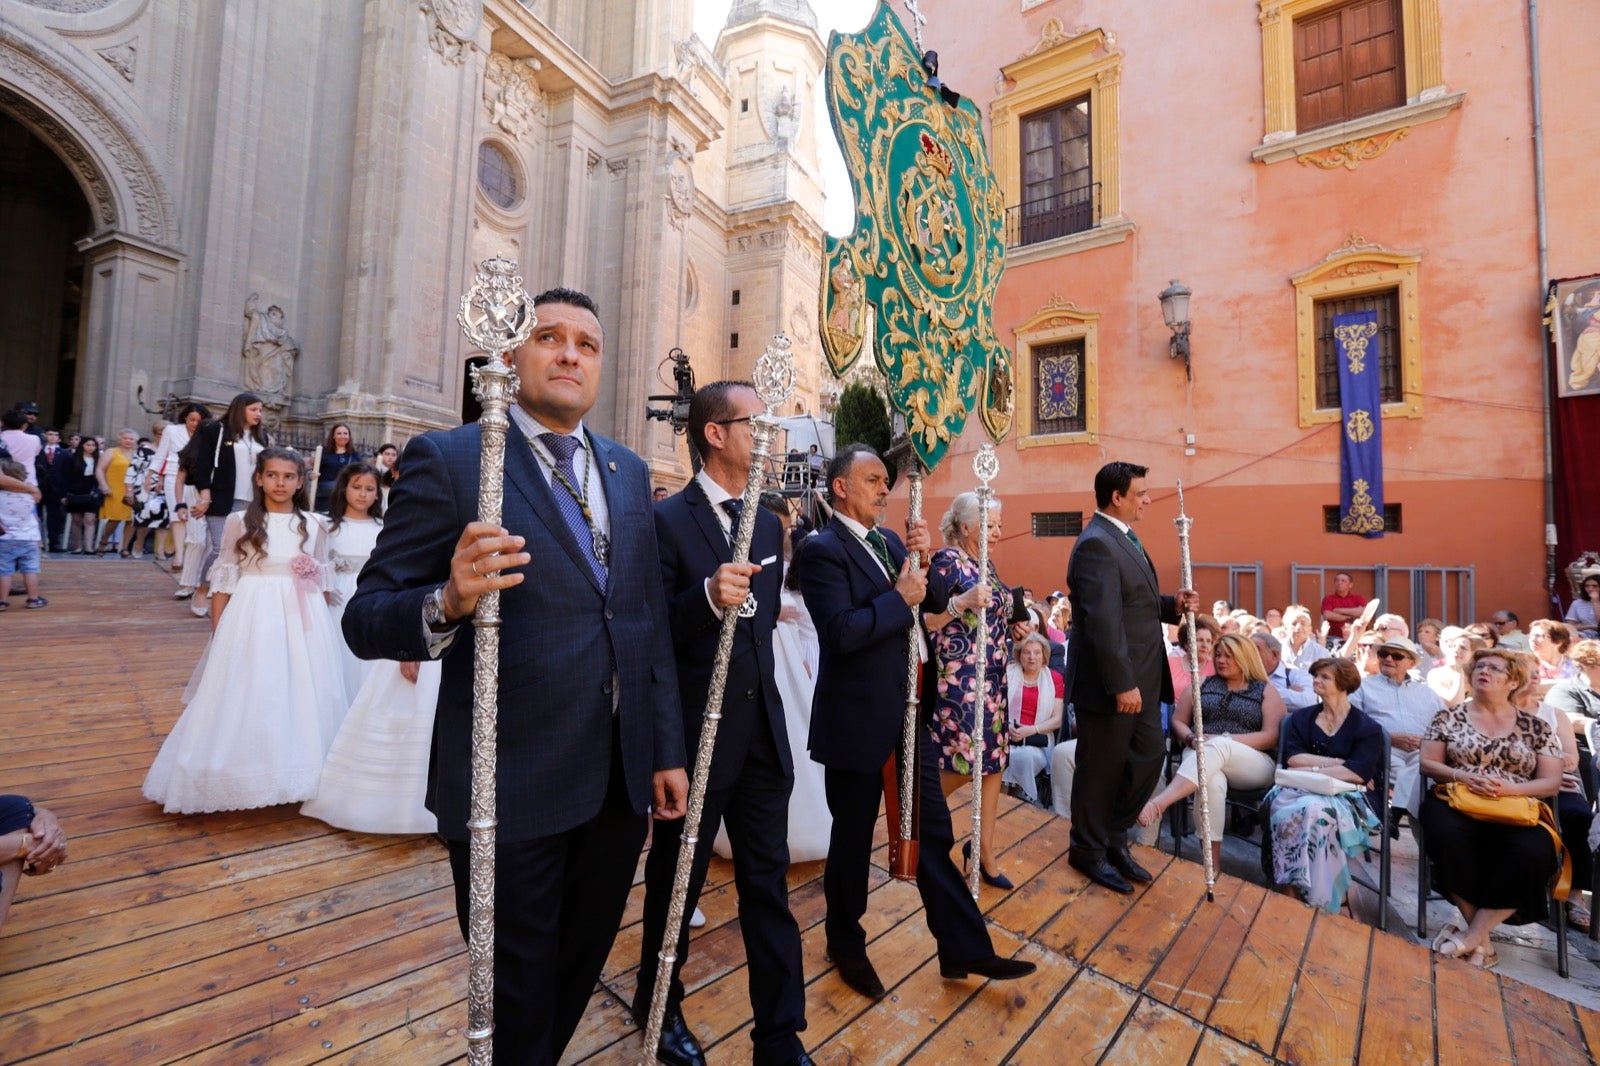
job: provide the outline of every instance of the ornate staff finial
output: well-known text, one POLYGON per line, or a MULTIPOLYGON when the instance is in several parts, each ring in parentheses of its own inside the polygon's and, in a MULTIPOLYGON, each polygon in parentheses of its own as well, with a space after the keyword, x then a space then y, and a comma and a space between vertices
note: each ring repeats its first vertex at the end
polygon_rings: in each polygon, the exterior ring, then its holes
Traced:
POLYGON ((515 261, 496 256, 482 261, 473 283, 462 299, 457 318, 465 336, 479 350, 498 356, 517 348, 528 339, 537 321, 531 298, 525 290, 515 261))
POLYGON ((988 489, 990 482, 998 476, 999 470, 999 461, 993 444, 989 442, 983 442, 973 460, 973 470, 975 475, 981 483, 983 489, 988 489))
POLYGON ((792 341, 780 331, 757 360, 752 373, 752 380, 756 391, 767 407, 767 416, 772 417, 793 394, 795 377, 792 354, 792 341))

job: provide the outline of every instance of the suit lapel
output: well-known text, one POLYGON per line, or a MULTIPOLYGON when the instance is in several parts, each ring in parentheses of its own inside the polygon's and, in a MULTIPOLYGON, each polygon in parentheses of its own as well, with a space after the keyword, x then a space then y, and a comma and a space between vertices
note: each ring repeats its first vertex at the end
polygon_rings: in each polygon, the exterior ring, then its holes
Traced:
POLYGON ((690 512, 719 563, 732 563, 732 546, 706 493, 697 480, 691 480, 684 490, 685 500, 690 506, 690 512))
POLYGON ((1128 558, 1132 560, 1149 583, 1152 589, 1158 591, 1155 573, 1151 561, 1132 541, 1125 533, 1109 520, 1096 516, 1096 520, 1101 522, 1108 538, 1118 545, 1128 558))
MULTIPOLYGON (((836 518, 829 523, 844 546, 846 554, 877 586, 893 585, 893 581, 885 577, 881 567, 870 549, 844 524, 836 518)), ((894 553, 892 544, 890 551, 892 559, 894 553)))
MULTIPOLYGON (((513 418, 508 423, 505 460, 505 479, 526 502, 556 542, 561 545, 573 563, 599 592, 599 585, 589 564, 560 511, 547 478, 533 454, 531 446, 513 418)), ((608 491, 608 505, 616 498, 608 491)), ((614 517, 617 509, 614 503, 611 508, 614 517)), ((602 463, 602 483, 606 473, 602 463)))

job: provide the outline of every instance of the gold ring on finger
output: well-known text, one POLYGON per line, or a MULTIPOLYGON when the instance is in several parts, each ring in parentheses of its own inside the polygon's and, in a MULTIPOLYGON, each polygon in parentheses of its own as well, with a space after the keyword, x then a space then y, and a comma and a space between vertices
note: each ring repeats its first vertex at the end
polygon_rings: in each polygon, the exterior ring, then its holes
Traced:
POLYGON ((478 569, 478 561, 474 560, 470 565, 470 567, 475 576, 482 578, 486 576, 478 569))

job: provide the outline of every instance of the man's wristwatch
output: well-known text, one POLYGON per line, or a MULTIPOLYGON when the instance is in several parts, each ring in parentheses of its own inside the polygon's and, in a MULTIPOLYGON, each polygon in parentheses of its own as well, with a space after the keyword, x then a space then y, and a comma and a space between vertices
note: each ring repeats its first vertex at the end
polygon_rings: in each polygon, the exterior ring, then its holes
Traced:
POLYGON ((444 602, 445 585, 441 585, 428 593, 423 602, 423 618, 430 631, 441 633, 453 627, 454 624, 445 617, 444 602))

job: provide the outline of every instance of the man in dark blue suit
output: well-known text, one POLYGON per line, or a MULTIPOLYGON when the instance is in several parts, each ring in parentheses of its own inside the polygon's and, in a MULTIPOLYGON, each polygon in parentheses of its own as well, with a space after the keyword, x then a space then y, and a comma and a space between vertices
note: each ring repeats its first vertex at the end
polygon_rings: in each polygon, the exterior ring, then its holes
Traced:
MULTIPOLYGON (((942 578, 929 576, 925 561, 931 545, 925 522, 910 524, 905 545, 893 532, 880 528, 890 488, 885 464, 869 445, 852 443, 836 455, 824 473, 835 515, 827 526, 801 544, 794 562, 806 604, 815 622, 820 644, 820 663, 813 704, 809 749, 814 760, 825 767, 825 791, 833 821, 824 884, 828 952, 846 984, 870 998, 881 998, 886 991, 868 957, 861 919, 866 911, 872 838, 883 793, 883 767, 897 750, 907 698, 907 641, 919 608, 936 613, 946 609, 949 593, 942 578), (911 568, 907 548, 922 553, 923 568, 911 568)), ((949 853, 955 840, 934 751, 919 727, 920 837, 917 882, 945 979, 962 979, 973 973, 998 980, 1022 977, 1036 969, 1032 963, 996 957, 982 917, 949 853)))
MULTIPOLYGON (((781 599, 783 525, 772 513, 759 508, 748 563, 733 564, 732 542, 754 451, 751 418, 766 408, 749 383, 720 382, 698 389, 690 405, 687 433, 704 466, 682 491, 655 506, 656 527, 679 680, 685 738, 691 754, 698 746, 724 613, 754 595, 755 615, 737 623, 687 899, 684 909, 658 1058, 669 1066, 703 1066, 706 1058, 680 1013, 684 990, 679 974, 688 954, 688 922, 703 885, 719 821, 726 825, 732 850, 741 931, 749 968, 754 1066, 811 1063, 797 1034, 806 1028, 800 930, 787 904, 788 805, 793 783, 792 756, 775 672, 773 640, 781 599)), ((681 843, 681 822, 658 824, 646 865, 641 963, 633 1010, 642 1027, 648 1015, 681 843)))
POLYGON ((358 656, 408 661, 443 659, 427 797, 448 847, 462 931, 466 934, 474 640, 467 622, 484 592, 501 592, 497 790, 494 1044, 497 1062, 555 1066, 583 1014, 618 929, 653 802, 656 819, 681 818, 687 793, 682 726, 646 467, 634 453, 585 429, 582 420, 598 396, 604 334, 592 299, 558 288, 535 298, 538 325, 513 359, 521 383, 507 433, 502 528, 477 521, 481 438, 478 424, 414 437, 407 446, 383 531, 344 615, 345 639, 358 656))
POLYGON ((1159 704, 1174 701, 1162 623, 1178 623, 1180 611, 1199 608, 1198 595, 1183 589, 1175 596, 1162 596, 1153 564, 1133 528, 1149 502, 1144 467, 1120 461, 1104 465, 1095 475, 1096 512, 1074 545, 1067 572, 1073 623, 1067 653, 1065 684, 1076 713, 1077 771, 1072 783, 1069 864, 1102 886, 1131 895, 1134 883, 1153 879, 1127 850, 1126 833, 1158 783, 1165 749, 1159 704))

